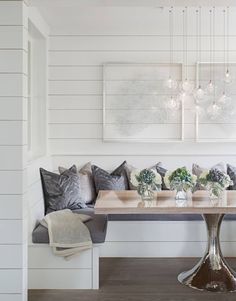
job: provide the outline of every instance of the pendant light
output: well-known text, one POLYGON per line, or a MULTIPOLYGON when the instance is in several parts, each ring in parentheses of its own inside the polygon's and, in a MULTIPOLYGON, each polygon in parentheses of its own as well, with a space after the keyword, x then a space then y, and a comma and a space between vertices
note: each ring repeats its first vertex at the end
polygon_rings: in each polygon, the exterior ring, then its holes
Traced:
MULTIPOLYGON (((201 6, 198 11, 197 9, 196 12, 196 41, 197 57, 197 61, 200 62, 201 62, 201 6)), ((198 87, 195 89, 194 94, 195 99, 197 103, 203 100, 205 95, 205 91, 204 91, 199 83, 198 87)))
POLYGON ((172 90, 178 89, 177 88, 178 85, 177 82, 172 76, 173 70, 172 71, 173 65, 173 8, 172 6, 170 10, 169 8, 169 63, 170 67, 169 68, 169 77, 167 81, 166 82, 166 87, 172 90))
POLYGON ((212 62, 212 56, 213 52, 212 45, 212 9, 210 9, 209 12, 210 28, 210 40, 209 38, 210 42, 210 78, 209 82, 207 86, 207 90, 208 94, 213 94, 215 89, 215 87, 212 80, 212 67, 213 69, 212 62))
POLYGON ((173 92, 177 89, 178 85, 177 81, 176 80, 172 78, 173 58, 173 7, 171 7, 171 8, 169 11, 169 32, 170 42, 170 46, 169 66, 170 64, 169 71, 169 77, 166 83, 166 86, 170 89, 171 93, 170 97, 169 95, 168 97, 165 105, 167 109, 173 112, 173 111, 178 110, 180 106, 179 102, 173 92))
MULTIPOLYGON (((231 103, 231 99, 230 97, 226 95, 226 84, 227 82, 224 77, 223 88, 223 92, 221 96, 218 100, 218 104, 223 107, 226 107, 230 105, 231 103)), ((225 16, 226 12, 224 8, 223 13, 223 18, 224 26, 223 24, 224 38, 224 73, 227 74, 227 79, 229 79, 229 73, 227 73, 228 67, 226 65, 226 29, 225 31, 226 25, 225 26, 226 21, 226 17, 225 16)))
POLYGON ((182 82, 181 87, 184 93, 182 93, 184 97, 186 92, 186 94, 190 94, 191 93, 193 89, 193 85, 191 83, 188 78, 188 46, 187 37, 188 33, 187 29, 188 13, 188 9, 186 6, 184 11, 183 9, 183 54, 184 54, 183 58, 183 63, 185 67, 185 80, 182 82))
POLYGON ((225 83, 230 84, 232 80, 231 75, 229 71, 229 7, 227 7, 227 39, 226 37, 227 43, 227 50, 226 54, 227 60, 227 65, 225 73, 225 77, 224 79, 225 83))
POLYGON ((211 92, 213 100, 211 105, 207 108, 207 113, 210 119, 213 120, 217 119, 221 114, 222 108, 215 102, 216 96, 215 75, 215 66, 213 70, 213 64, 215 61, 215 7, 212 7, 214 8, 210 11, 211 15, 210 21, 211 23, 211 68, 211 79, 209 83, 211 86, 212 92, 211 92), (212 16, 213 13, 213 18, 212 16), (213 83, 214 81, 214 85, 213 83))

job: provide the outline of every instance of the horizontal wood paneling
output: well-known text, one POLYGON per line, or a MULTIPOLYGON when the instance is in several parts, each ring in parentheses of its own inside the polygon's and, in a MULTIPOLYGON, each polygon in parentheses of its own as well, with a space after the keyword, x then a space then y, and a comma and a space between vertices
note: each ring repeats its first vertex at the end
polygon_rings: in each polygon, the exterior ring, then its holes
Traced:
POLYGON ((0 195, 0 219, 22 219, 23 217, 23 197, 19 195, 0 195))
POLYGON ((0 104, 2 108, 0 112, 0 120, 10 120, 14 121, 21 120, 27 120, 27 100, 26 98, 22 100, 22 98, 18 97, 0 97, 0 104), (23 106, 22 104, 23 101, 23 106))
POLYGON ((62 287, 65 289, 92 289, 92 280, 91 269, 29 269, 28 274, 29 272, 29 289, 34 288, 40 287, 40 289, 61 289, 62 287))
POLYGON ((0 245, 0 255, 1 253, 0 259, 0 263, 1 269, 15 269, 22 268, 23 266, 22 257, 23 259, 23 253, 22 246, 20 245, 0 245))
POLYGON ((22 242, 22 220, 0 220, 0 244, 21 244, 22 242))
POLYGON ((27 40, 25 37, 25 33, 26 29, 21 26, 0 26, 0 49, 23 49, 27 51, 28 46, 27 44, 27 40))
MULTIPOLYGON (((107 242, 101 246, 100 253, 101 257, 200 257, 204 254, 206 247, 206 242, 165 242, 107 242)), ((224 256, 234 257, 236 252, 236 242, 223 242, 221 245, 224 256)))
POLYGON ((22 295, 20 294, 1 294, 0 297, 3 298, 4 301, 21 301, 22 299, 22 295))
MULTIPOLYGON (((50 41, 50 51, 119 51, 169 51, 169 43, 170 43, 168 35, 158 36, 160 37, 146 35, 141 38, 137 35, 130 38, 130 36, 115 36, 110 35, 98 36, 71 36, 51 36, 50 41)), ((173 36, 173 49, 177 51, 183 51, 183 36, 173 36)), ((209 51, 210 47, 209 36, 201 36, 201 47, 202 51, 209 51)), ((189 51, 196 51, 197 43, 196 36, 189 36, 188 39, 188 47, 189 51)), ((216 36, 215 41, 215 49, 216 51, 220 50, 223 51, 224 42, 224 38, 221 34, 221 36, 216 36)), ((232 36, 229 42, 229 46, 231 50, 236 50, 236 37, 232 36)))
POLYGON ((49 68, 49 80, 102 80, 102 67, 100 66, 51 66, 49 68))
POLYGON ((27 143, 27 139, 25 131, 27 124, 26 122, 16 121, 0 121, 0 145, 24 145, 27 143))
POLYGON ((102 96, 100 95, 74 95, 76 96, 70 95, 57 95, 55 96, 50 96, 49 99, 49 109, 61 109, 63 110, 72 109, 91 110, 89 109, 96 110, 101 110, 102 108, 102 96))
POLYGON ((65 260, 63 257, 55 256, 52 251, 51 247, 48 246, 50 245, 44 245, 34 244, 30 246, 29 247, 29 267, 32 269, 59 269, 57 268, 64 269, 85 269, 92 268, 92 250, 87 250, 80 253, 79 256, 74 257, 69 260, 65 260))
MULTIPOLYGON (((157 154, 151 154, 147 153, 138 155, 133 153, 127 154, 124 150, 120 149, 120 154, 113 154, 105 153, 101 155, 87 154, 72 154, 62 155, 58 154, 53 156, 54 170, 57 170, 58 166, 62 165, 66 167, 69 167, 74 164, 81 166, 86 162, 91 161, 105 169, 110 170, 114 169, 118 166, 125 160, 130 164, 138 168, 147 168, 161 161, 164 167, 168 169, 172 170, 179 166, 185 166, 191 170, 192 163, 196 163, 204 167, 209 168, 216 164, 220 162, 230 162, 234 165, 236 165, 236 159, 234 154, 228 155, 223 154, 219 155, 206 154, 198 155, 197 153, 193 154, 183 153, 184 149, 181 154, 177 154, 173 151, 169 151, 169 155, 162 153, 161 155, 157 154)), ((119 144, 117 144, 117 148, 119 149, 119 144)), ((171 144, 168 144, 170 148, 171 144)), ((165 148, 168 148, 167 144, 165 148)))
POLYGON ((21 1, 15 0, 17 1, 10 1, 4 0, 2 1, 1 1, 0 20, 0 25, 11 25, 9 26, 19 25, 27 27, 25 21, 26 18, 24 18, 25 14, 25 13, 22 8, 22 4, 21 1))
MULTIPOLYGON (((85 51, 77 52, 68 52, 64 51, 58 52, 50 52, 49 57, 49 64, 52 66, 61 66, 84 65, 90 65, 88 66, 100 65, 107 62, 131 62, 135 63, 139 62, 154 63, 162 62, 161 63, 169 63, 169 53, 166 49, 166 51, 111 51, 102 51, 104 52, 97 51, 89 52, 85 51)), ((196 62, 196 51, 188 51, 188 62, 192 64, 196 62)), ((177 63, 183 62, 182 61, 183 54, 181 50, 179 52, 175 51, 173 60, 177 63)), ((224 57, 224 51, 215 51, 215 61, 223 61, 224 57)), ((202 51, 201 56, 203 61, 210 61, 210 52, 202 51)), ((229 54, 229 61, 236 61, 236 53, 232 50, 229 54)))
MULTIPOLYGON (((25 147, 19 146, 0 146, 0 161, 1 169, 4 170, 20 170, 24 168, 26 162, 22 160, 21 160, 26 150, 26 145, 25 147), (8 158, 8 160, 5 159, 8 158)), ((1 121, 0 123, 1 125, 1 121)))
POLYGON ((23 74, 16 74, 12 73, 10 74, 0 74, 0 83, 1 94, 0 96, 11 97, 27 97, 27 77, 22 75, 23 74), (12 84, 10 85, 9 86, 9 81, 12 84))
MULTIPOLYGON (((4 294, 4 293, 13 294, 20 294, 22 291, 22 273, 21 269, 16 270, 12 269, 11 270, 5 269, 0 269, 0 280, 1 278, 0 287, 0 292, 4 294)), ((0 296, 1 298, 1 294, 0 296)))
POLYGON ((0 194, 22 194, 25 190, 26 192, 26 185, 24 177, 26 176, 26 170, 21 171, 17 170, 10 170, 12 171, 4 170, 0 170, 0 180, 1 184, 0 189, 0 194))
POLYGON ((18 73, 22 72, 26 74, 27 74, 27 66, 25 63, 25 62, 27 58, 27 53, 23 50, 17 50, 10 49, 6 50, 0 50, 0 73, 4 72, 8 73, 10 72, 14 73, 18 73))

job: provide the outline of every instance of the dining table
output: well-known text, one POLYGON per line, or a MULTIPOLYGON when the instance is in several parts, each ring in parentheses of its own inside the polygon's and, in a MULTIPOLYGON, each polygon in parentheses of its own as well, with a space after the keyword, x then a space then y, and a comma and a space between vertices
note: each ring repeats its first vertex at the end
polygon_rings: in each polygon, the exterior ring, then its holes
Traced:
POLYGON ((193 268, 178 275, 178 279, 181 283, 198 290, 216 292, 236 292, 236 273, 229 265, 223 256, 220 245, 220 226, 226 214, 236 214, 236 191, 232 190, 224 191, 219 198, 211 198, 208 191, 200 190, 193 193, 188 193, 186 200, 178 201, 175 199, 176 191, 161 191, 155 192, 153 198, 149 200, 143 200, 136 190, 119 191, 109 190, 101 190, 98 195, 95 206, 95 214, 165 214, 201 214, 206 225, 207 238, 206 250, 199 262, 193 268))

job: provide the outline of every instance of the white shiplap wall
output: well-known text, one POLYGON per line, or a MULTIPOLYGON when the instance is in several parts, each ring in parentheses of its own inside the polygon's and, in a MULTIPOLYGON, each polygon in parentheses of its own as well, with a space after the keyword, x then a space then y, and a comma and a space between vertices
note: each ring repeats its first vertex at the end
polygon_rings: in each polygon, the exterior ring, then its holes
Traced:
MULTIPOLYGON (((86 161, 91 160, 110 170, 124 159, 140 167, 144 167, 161 160, 169 168, 184 164, 190 167, 193 161, 209 166, 219 161, 229 161, 236 164, 236 144, 210 143, 195 143, 195 130, 194 119, 189 121, 185 128, 186 141, 182 143, 164 144, 124 143, 103 143, 102 138, 102 64, 108 62, 146 62, 169 63, 168 9, 119 7, 89 7, 78 10, 65 15, 66 21, 62 25, 55 23, 51 31, 49 51, 49 142, 54 161, 54 169, 60 164, 68 166, 74 163, 82 164, 86 161)), ((188 8, 188 70, 189 78, 195 80, 196 47, 195 8, 188 8)), ((182 64, 182 7, 177 7, 174 14, 174 62, 182 64)), ((209 8, 202 8, 202 46, 201 61, 209 61, 209 8)), ((230 61, 236 61, 236 8, 231 8, 230 13, 230 61)), ((216 21, 216 51, 215 56, 217 61, 223 61, 223 23, 216 21)), ((216 8, 216 20, 222 19, 222 8, 216 8)), ((186 102, 186 108, 191 107, 191 99, 186 102)))
POLYGON ((0 252, 1 256, 0 265, 0 300, 14 301, 27 300, 27 235, 26 193, 26 152, 27 148, 26 133, 26 125, 27 119, 26 108, 27 86, 27 36, 28 32, 27 27, 27 7, 24 1, 0 1, 0 113, 0 188, 0 252))

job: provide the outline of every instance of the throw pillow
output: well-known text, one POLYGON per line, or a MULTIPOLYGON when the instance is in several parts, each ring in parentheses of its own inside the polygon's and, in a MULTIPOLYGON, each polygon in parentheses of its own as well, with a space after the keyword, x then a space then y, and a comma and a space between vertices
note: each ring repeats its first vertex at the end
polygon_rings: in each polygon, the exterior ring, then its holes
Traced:
POLYGON ((80 196, 80 184, 78 175, 73 171, 77 168, 74 165, 70 170, 66 170, 60 175, 46 170, 42 168, 40 168, 41 179, 44 193, 46 214, 48 212, 60 210, 68 208, 72 210, 86 207, 86 205, 80 196))
POLYGON ((125 160, 122 164, 111 173, 108 172, 104 170, 97 166, 93 165, 92 168, 96 191, 97 193, 101 190, 127 190, 128 188, 128 184, 127 177, 125 171, 126 162, 125 160))
MULTIPOLYGON (((77 173, 79 177, 80 183, 80 193, 81 199, 83 199, 86 204, 89 204, 94 202, 96 198, 96 194, 94 181, 92 173, 91 162, 88 162, 78 171, 74 169, 73 168, 73 172, 77 173)), ((60 174, 67 170, 66 168, 62 167, 58 167, 60 174)), ((72 166, 70 169, 71 170, 72 166)))
POLYGON ((236 190, 236 167, 229 164, 227 164, 227 173, 232 181, 233 181, 233 185, 229 186, 229 188, 227 189, 232 190, 236 190))

